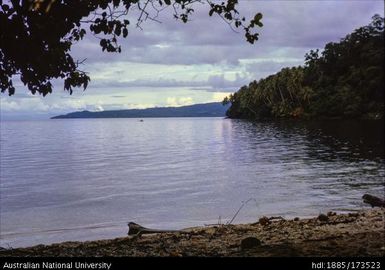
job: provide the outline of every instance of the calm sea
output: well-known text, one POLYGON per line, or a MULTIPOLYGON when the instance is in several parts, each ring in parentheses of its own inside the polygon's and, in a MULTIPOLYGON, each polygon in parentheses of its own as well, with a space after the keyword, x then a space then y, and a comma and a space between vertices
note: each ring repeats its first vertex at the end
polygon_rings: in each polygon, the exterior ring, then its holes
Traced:
POLYGON ((127 222, 132 221, 147 227, 163 229, 177 229, 208 224, 229 222, 244 202, 248 201, 234 219, 233 223, 255 222, 263 215, 281 216, 287 218, 311 216, 328 211, 344 212, 366 208, 360 197, 365 193, 383 196, 385 171, 384 158, 384 134, 382 122, 367 121, 353 122, 266 122, 254 123, 246 121, 217 118, 147 118, 142 122, 137 119, 86 119, 31 121, 1 121, 0 144, 1 148, 0 161, 1 192, 0 227, 2 247, 15 247, 72 240, 88 240, 121 237, 127 234, 127 222))

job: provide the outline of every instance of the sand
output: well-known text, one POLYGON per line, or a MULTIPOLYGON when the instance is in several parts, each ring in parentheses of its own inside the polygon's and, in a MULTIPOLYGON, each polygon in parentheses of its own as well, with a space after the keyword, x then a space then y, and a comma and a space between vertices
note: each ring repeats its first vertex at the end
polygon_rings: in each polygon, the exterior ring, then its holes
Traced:
POLYGON ((328 213, 314 218, 294 220, 286 220, 278 218, 260 218, 258 222, 249 224, 229 225, 217 225, 187 229, 181 232, 128 236, 114 239, 82 242, 67 242, 49 245, 40 245, 26 248, 6 249, 0 249, 0 257, 15 256, 62 256, 66 257, 77 256, 101 257, 108 256, 132 256, 136 257, 161 256, 249 256, 260 257, 323 256, 385 256, 385 208, 375 208, 347 214, 328 213))

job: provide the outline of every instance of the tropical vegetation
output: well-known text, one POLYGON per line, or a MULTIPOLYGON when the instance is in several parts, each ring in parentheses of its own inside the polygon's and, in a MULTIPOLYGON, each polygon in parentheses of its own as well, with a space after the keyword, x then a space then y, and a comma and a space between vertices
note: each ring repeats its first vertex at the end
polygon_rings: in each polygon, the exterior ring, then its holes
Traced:
POLYGON ((251 83, 247 86, 243 86, 235 93, 226 98, 223 103, 231 103, 231 106, 227 112, 227 116, 233 118, 247 118, 251 119, 272 118, 383 118, 384 112, 384 18, 378 15, 374 15, 369 25, 361 27, 337 42, 329 42, 323 50, 312 50, 305 55, 305 62, 304 66, 285 68, 275 74, 251 83))

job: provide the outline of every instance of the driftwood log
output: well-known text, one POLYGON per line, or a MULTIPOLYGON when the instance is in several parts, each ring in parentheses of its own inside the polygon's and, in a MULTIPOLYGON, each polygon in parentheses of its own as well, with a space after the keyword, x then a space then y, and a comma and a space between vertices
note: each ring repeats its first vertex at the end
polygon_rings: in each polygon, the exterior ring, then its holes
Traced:
POLYGON ((163 230, 146 228, 140 225, 133 222, 129 222, 128 225, 129 228, 128 235, 139 235, 144 234, 163 233, 170 233, 179 232, 183 232, 185 231, 177 230, 163 230))
POLYGON ((373 207, 377 206, 378 207, 385 207, 385 200, 382 199, 372 195, 366 194, 364 194, 362 198, 364 203, 370 204, 373 207))

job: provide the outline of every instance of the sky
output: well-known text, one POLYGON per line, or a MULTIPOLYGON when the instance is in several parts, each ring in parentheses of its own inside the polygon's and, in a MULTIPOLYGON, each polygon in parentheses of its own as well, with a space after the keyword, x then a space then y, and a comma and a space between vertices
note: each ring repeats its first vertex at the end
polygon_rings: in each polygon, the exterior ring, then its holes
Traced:
MULTIPOLYGON (((259 31, 259 40, 253 45, 246 42, 242 32, 236 33, 221 19, 215 16, 208 16, 209 6, 198 4, 187 25, 172 18, 172 9, 166 9, 159 14, 158 22, 148 20, 141 25, 142 29, 135 27, 134 23, 130 24, 128 37, 120 40, 122 53, 103 53, 97 39, 90 35, 74 46, 71 51, 74 58, 81 60, 86 59, 81 69, 88 72, 91 81, 86 91, 77 88, 72 95, 63 90, 63 81, 53 81, 54 87, 53 93, 45 97, 30 94, 22 83, 16 81, 16 94, 10 97, 6 93, 0 94, 0 111, 1 119, 41 119, 60 114, 84 110, 96 111, 171 106, 179 106, 218 101, 222 101, 224 97, 238 90, 241 86, 275 73, 284 67, 298 66, 304 64, 304 55, 312 49, 321 49, 329 42, 336 42, 359 27, 368 24, 375 13, 384 16, 384 4, 382 0, 297 0, 239 0, 238 10, 248 18, 260 11, 263 15, 263 26, 259 31)), ((134 10, 130 18, 133 23, 137 15, 134 10)))

